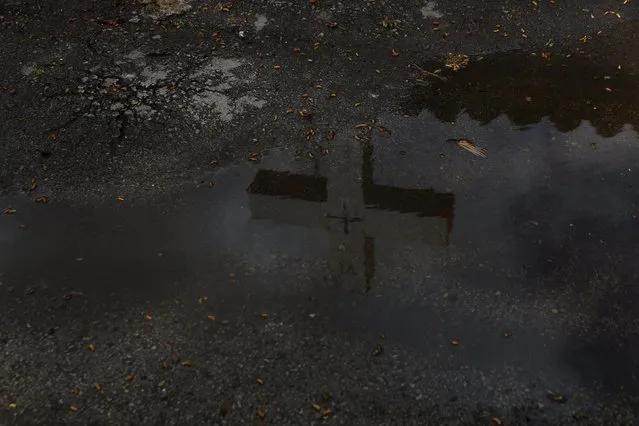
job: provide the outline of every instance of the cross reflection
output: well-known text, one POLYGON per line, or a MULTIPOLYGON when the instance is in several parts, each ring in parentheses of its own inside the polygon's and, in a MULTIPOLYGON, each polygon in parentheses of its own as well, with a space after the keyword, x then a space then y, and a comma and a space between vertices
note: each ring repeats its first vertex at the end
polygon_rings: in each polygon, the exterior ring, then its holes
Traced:
POLYGON ((360 292, 369 292, 375 271, 374 251, 375 237, 447 246, 452 228, 455 197, 453 193, 443 193, 430 189, 415 189, 395 187, 375 184, 373 177, 373 145, 343 141, 334 146, 331 156, 334 160, 325 176, 296 174, 271 170, 260 170, 247 189, 251 213, 254 219, 269 219, 280 223, 326 229, 330 238, 330 262, 333 275, 345 287, 360 292))

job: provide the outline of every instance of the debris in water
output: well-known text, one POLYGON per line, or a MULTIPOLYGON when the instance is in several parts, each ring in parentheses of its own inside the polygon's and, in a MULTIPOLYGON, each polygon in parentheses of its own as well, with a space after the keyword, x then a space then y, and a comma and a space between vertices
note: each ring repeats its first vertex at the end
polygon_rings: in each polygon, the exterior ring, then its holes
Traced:
POLYGON ((486 158, 488 152, 483 148, 479 147, 469 140, 464 138, 459 139, 450 139, 446 141, 451 142, 456 142, 458 146, 467 151, 479 157, 486 158))
POLYGON ((567 402, 567 398, 564 396, 560 394, 554 392, 550 392, 547 394, 547 398, 556 403, 560 403, 562 404, 566 402, 567 402))
POLYGON ((462 54, 457 54, 449 53, 448 57, 445 63, 446 67, 451 69, 454 71, 458 71, 463 68, 467 66, 469 62, 469 56, 462 54))
POLYGON ((381 344, 377 344, 372 354, 374 356, 379 356, 383 354, 384 350, 381 344))

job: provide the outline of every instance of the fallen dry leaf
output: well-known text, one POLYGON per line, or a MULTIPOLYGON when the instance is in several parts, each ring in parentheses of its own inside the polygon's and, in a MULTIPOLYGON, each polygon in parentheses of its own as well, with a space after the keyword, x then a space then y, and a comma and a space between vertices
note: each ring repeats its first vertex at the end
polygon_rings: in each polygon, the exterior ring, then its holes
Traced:
POLYGON ((88 345, 88 349, 91 351, 95 351, 96 350, 96 346, 92 343, 88 345))
POLYGON ((564 403, 567 401, 566 397, 560 394, 552 392, 551 392, 547 394, 547 398, 554 402, 563 404, 564 403))
POLYGON ((374 356, 379 356, 383 354, 384 350, 381 344, 377 344, 372 354, 374 356))
POLYGON ((455 346, 459 346, 460 342, 459 340, 452 340, 451 343, 451 345, 455 346))
POLYGON ((2 211, 4 215, 10 215, 18 213, 16 212, 18 211, 14 208, 6 208, 2 211))
POLYGON ((258 378, 257 381, 258 384, 260 385, 264 385, 265 382, 264 381, 262 378, 258 378))
POLYGON ((335 136, 335 131, 333 130, 331 130, 327 133, 326 138, 329 142, 330 141, 334 140, 335 136))
POLYGON ((216 321, 216 315, 212 314, 210 315, 208 315, 208 319, 212 321, 216 321))
POLYGON ((96 383, 94 386, 96 390, 101 391, 102 389, 102 385, 100 383, 96 383))
POLYGON ((467 66, 469 62, 469 56, 462 54, 457 54, 449 53, 446 61, 445 62, 445 67, 452 69, 454 71, 458 71, 463 68, 467 66))
POLYGON ((313 113, 311 111, 304 109, 299 112, 300 116, 300 117, 304 118, 308 118, 312 117, 313 113))
POLYGON ((131 375, 133 374, 126 376, 125 380, 130 383, 131 382, 135 379, 135 375, 131 375))
POLYGON ((257 162, 259 160, 258 155, 257 153, 252 153, 248 158, 249 160, 253 162, 257 162))
POLYGON ((192 361, 188 360, 186 360, 182 362, 182 366, 187 367, 191 367, 193 365, 192 361))
POLYGON ((78 410, 77 406, 73 404, 71 405, 70 405, 69 409, 71 410, 69 411, 75 412, 79 411, 78 410))
POLYGON ((322 412, 323 417, 324 416, 325 417, 329 416, 333 413, 332 409, 328 408, 326 409, 322 412))
POLYGON ((198 304, 204 304, 202 303, 208 300, 208 297, 206 296, 202 296, 198 298, 198 304))
POLYGON ((120 196, 117 196, 116 199, 116 201, 121 202, 125 200, 124 197, 120 196))
POLYGON ((501 425, 503 424, 502 420, 497 417, 492 417, 491 420, 493 424, 497 425, 501 425))
POLYGON ((260 315, 259 313, 260 317, 265 319, 268 318, 268 314, 266 313, 260 313, 260 315))
POLYGON ((49 202, 49 198, 46 196, 39 196, 35 198, 35 202, 39 204, 46 204, 49 202))
POLYGON ((36 189, 37 187, 37 182, 35 178, 34 177, 31 181, 30 187, 30 191, 31 189, 32 191, 36 189))
POLYGON ((15 403, 10 403, 8 406, 9 409, 15 409, 17 408, 17 404, 15 403))
POLYGON ((394 49, 393 48, 391 53, 393 57, 395 57, 399 56, 399 52, 398 52, 394 49))
POLYGON ((366 123, 360 123, 355 126, 356 130, 357 129, 365 128, 370 126, 370 124, 366 123))
POLYGON ((259 410, 257 414, 257 415, 260 419, 264 419, 265 417, 265 412, 263 410, 259 410))
POLYGON ((153 319, 152 315, 148 314, 147 315, 146 313, 145 318, 147 321, 151 321, 153 319))
POLYGON ((470 140, 466 139, 460 139, 456 141, 458 145, 459 146, 463 149, 479 157, 486 158, 487 154, 486 150, 473 144, 470 140))
POLYGON ((320 405, 316 403, 312 403, 312 408, 316 410, 316 411, 320 411, 321 410, 321 406, 320 405))

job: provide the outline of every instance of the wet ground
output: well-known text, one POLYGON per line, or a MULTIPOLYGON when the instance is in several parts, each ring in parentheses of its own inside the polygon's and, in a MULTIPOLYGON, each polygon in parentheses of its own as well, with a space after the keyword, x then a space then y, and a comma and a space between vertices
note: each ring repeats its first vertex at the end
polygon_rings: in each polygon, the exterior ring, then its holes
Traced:
POLYGON ((320 0, 307 3, 114 2, 110 4, 12 2, 0 5, 0 52, 10 60, 0 65, 0 176, 2 185, 0 227, 0 424, 131 424, 562 425, 632 425, 638 420, 639 324, 635 233, 639 230, 638 73, 635 4, 621 1, 556 5, 552 2, 331 2, 320 0))

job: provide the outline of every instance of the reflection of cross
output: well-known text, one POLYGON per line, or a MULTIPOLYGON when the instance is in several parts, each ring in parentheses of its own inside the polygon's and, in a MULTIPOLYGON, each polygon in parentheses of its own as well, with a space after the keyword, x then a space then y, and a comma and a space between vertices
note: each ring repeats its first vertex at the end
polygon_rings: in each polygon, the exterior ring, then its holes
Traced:
POLYGON ((329 230, 331 250, 331 265, 333 272, 347 287, 359 291, 368 291, 374 274, 374 238, 379 237, 436 244, 447 245, 452 226, 454 203, 454 195, 450 193, 438 193, 431 189, 409 189, 378 185, 373 182, 373 145, 349 144, 345 142, 334 147, 332 157, 338 159, 330 166, 328 177, 303 175, 260 169, 248 189, 252 217, 256 219, 268 219, 295 225, 325 228, 329 230))

